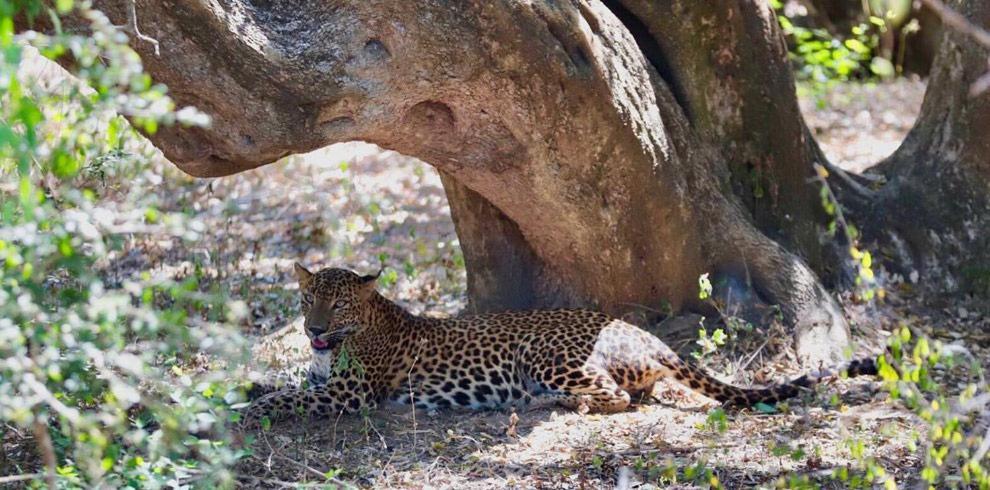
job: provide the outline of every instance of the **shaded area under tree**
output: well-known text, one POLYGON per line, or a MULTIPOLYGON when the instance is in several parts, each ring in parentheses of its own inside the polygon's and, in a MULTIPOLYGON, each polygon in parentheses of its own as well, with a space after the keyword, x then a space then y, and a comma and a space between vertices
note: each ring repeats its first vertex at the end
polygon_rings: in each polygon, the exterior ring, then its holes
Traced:
MULTIPOLYGON (((848 341, 848 329, 838 306, 818 277, 834 285, 842 281, 844 246, 823 234, 826 219, 813 180, 815 163, 826 163, 799 116, 784 42, 769 6, 750 2, 671 2, 621 1, 564 3, 472 2, 441 6, 427 2, 326 2, 275 3, 228 0, 213 3, 137 1, 139 30, 159 42, 132 41, 150 71, 180 103, 194 105, 214 117, 210 130, 167 128, 151 138, 178 167, 196 176, 230 175, 338 141, 363 140, 425 160, 441 173, 467 263, 469 292, 474 310, 582 305, 619 313, 633 305, 697 308, 697 277, 709 272, 750 290, 765 303, 780 305, 786 322, 793 327, 798 352, 809 361, 838 356, 848 341)), ((97 1, 116 24, 127 24, 130 1, 97 1)), ((955 91, 966 78, 935 76, 934 91, 955 91)), ((862 194, 848 199, 855 210, 894 199, 862 194)), ((847 197, 863 187, 853 176, 834 182, 847 197)), ((925 134, 924 113, 915 132, 925 134)))

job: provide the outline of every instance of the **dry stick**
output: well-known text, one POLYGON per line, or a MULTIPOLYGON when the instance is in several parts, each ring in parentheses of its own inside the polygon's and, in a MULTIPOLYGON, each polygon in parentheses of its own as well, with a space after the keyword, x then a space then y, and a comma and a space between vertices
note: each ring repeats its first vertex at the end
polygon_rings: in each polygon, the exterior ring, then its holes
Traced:
POLYGON ((56 471, 57 463, 52 441, 46 424, 36 419, 32 426, 32 430, 37 442, 37 445, 47 470, 46 475, 46 479, 49 489, 56 490, 56 471))
POLYGON ((326 483, 311 483, 289 482, 277 479, 257 477, 250 475, 242 475, 244 478, 253 482, 267 484, 270 488, 273 484, 281 488, 289 488, 293 489, 300 488, 327 488, 328 484, 326 483))
POLYGON ((963 15, 948 7, 940 0, 922 0, 922 3, 926 5, 934 11, 941 19, 945 24, 972 37, 986 47, 990 48, 990 32, 974 24, 963 15))
POLYGON ((762 353, 763 349, 768 345, 770 338, 764 341, 762 345, 753 352, 749 357, 738 369, 742 371, 746 370, 756 357, 762 353))
POLYGON ((416 417, 416 412, 415 395, 412 383, 412 372, 419 358, 418 354, 414 359, 414 360, 407 373, 407 382, 409 390, 410 402, 412 409, 412 416, 414 443, 414 447, 418 447, 418 427, 416 417))
POLYGON ((136 10, 136 0, 131 0, 129 14, 129 18, 133 30, 136 37, 141 40, 150 43, 154 46, 155 55, 160 57, 160 46, 159 41, 140 32, 138 25, 136 10))
POLYGON ((336 448, 337 444, 337 428, 340 420, 345 411, 341 410, 338 413, 333 426, 331 439, 332 437, 331 446, 336 448))
POLYGON ((325 473, 310 466, 283 455, 273 452, 272 454, 277 458, 293 465, 303 470, 313 474, 329 483, 335 483, 339 484, 343 482, 335 478, 328 478, 325 473))
MULTIPOLYGON (((384 437, 371 421, 370 417, 365 417, 364 423, 368 427, 373 431, 378 437, 383 449, 388 451, 388 446, 386 441, 384 437)), ((367 436, 367 439, 370 440, 370 436, 367 436)))
POLYGON ((0 476, 0 484, 4 484, 28 480, 33 480, 47 476, 42 473, 32 473, 30 474, 12 475, 4 476, 0 476))

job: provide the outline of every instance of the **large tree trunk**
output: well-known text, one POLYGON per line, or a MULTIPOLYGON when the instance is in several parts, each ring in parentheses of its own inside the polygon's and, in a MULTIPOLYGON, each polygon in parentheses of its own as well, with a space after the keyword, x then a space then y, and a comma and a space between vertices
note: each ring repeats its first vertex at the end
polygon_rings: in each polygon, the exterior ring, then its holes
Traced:
POLYGON ((821 224, 827 220, 816 188, 810 184, 814 175, 812 162, 821 153, 804 125, 796 97, 786 45, 779 31, 775 13, 761 2, 666 2, 626 0, 619 2, 605 1, 631 31, 645 56, 658 71, 695 130, 707 145, 717 150, 719 160, 729 168, 732 191, 762 232, 801 256, 820 274, 832 280, 832 243, 822 239, 821 224))
MULTIPOLYGON (((160 41, 160 57, 147 42, 133 41, 155 79, 167 84, 176 100, 199 107, 214 116, 209 130, 170 128, 151 138, 177 166, 196 176, 226 176, 338 141, 363 140, 422 159, 440 170, 467 262, 470 300, 477 310, 585 304, 618 314, 635 305, 696 308, 698 275, 710 273, 737 279, 769 303, 780 305, 804 359, 816 360, 838 356, 849 337, 838 307, 808 266, 827 263, 819 231, 817 189, 808 183, 816 150, 800 120, 782 39, 769 6, 754 2, 634 1, 523 2, 514 0, 438 3, 433 2, 196 0, 137 1, 140 31, 160 41)), ((129 0, 96 1, 116 23, 125 23, 129 0)))
MULTIPOLYGON (((981 46, 970 37, 948 28, 931 71, 931 77, 919 117, 900 148, 876 169, 889 181, 874 195, 848 192, 849 202, 857 212, 865 218, 865 230, 885 244, 888 255, 895 259, 888 265, 910 278, 920 279, 926 290, 945 292, 970 292, 990 296, 990 90, 974 95, 970 94, 972 83, 987 73, 990 50, 981 46)), ((990 27, 990 2, 971 0, 951 5, 977 26, 990 27)))

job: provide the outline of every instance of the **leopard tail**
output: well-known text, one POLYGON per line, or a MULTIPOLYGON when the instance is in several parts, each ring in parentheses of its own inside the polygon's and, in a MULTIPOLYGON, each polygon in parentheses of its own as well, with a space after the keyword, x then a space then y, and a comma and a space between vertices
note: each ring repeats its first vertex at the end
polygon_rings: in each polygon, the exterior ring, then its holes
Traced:
POLYGON ((824 370, 806 374, 786 382, 762 388, 742 388, 722 382, 696 366, 677 357, 672 363, 668 358, 664 360, 674 379, 697 392, 727 405, 740 406, 752 406, 759 403, 772 404, 795 397, 803 390, 810 389, 822 382, 834 378, 843 372, 849 377, 877 375, 878 370, 876 360, 872 358, 864 358, 851 361, 834 370, 824 370))

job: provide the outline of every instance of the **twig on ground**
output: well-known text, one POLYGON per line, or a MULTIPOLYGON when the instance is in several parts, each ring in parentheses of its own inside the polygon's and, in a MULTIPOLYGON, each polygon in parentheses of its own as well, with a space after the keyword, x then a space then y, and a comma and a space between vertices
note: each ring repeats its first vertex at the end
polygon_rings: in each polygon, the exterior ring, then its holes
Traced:
POLYGON ((747 367, 751 364, 756 357, 761 354, 762 351, 766 346, 769 342, 769 338, 763 342, 749 357, 746 361, 739 366, 738 371, 745 371, 747 367))
MULTIPOLYGON (((289 482, 277 479, 267 478, 262 478, 249 475, 242 475, 242 478, 249 480, 254 483, 266 484, 264 485, 269 488, 275 486, 282 488, 327 488, 328 484, 326 483, 311 483, 289 482)), ((342 482, 337 484, 344 486, 346 488, 353 488, 353 486, 345 484, 342 482)))
POLYGON ((418 447, 418 441, 417 428, 415 395, 412 383, 412 372, 418 362, 419 356, 417 355, 414 360, 407 373, 407 382, 409 390, 409 401, 411 406, 412 412, 413 436, 413 443, 414 447, 418 447))
POLYGON ((388 449, 388 445, 385 438, 377 428, 371 421, 367 416, 364 421, 367 427, 377 435, 382 446, 382 449, 386 450, 388 449))
POLYGON ((340 484, 344 483, 334 478, 328 478, 326 474, 305 464, 299 462, 291 458, 275 453, 274 456, 281 460, 289 463, 303 470, 311 473, 324 480, 325 483, 333 483, 340 484))
POLYGON ((4 484, 18 482, 28 480, 35 480, 41 478, 46 477, 46 474, 40 473, 31 473, 29 474, 12 475, 4 476, 0 476, 0 484, 4 484))
POLYGON ((337 415, 337 417, 335 418, 331 436, 331 447, 336 448, 337 444, 337 430, 339 422, 344 413, 342 409, 337 415))

